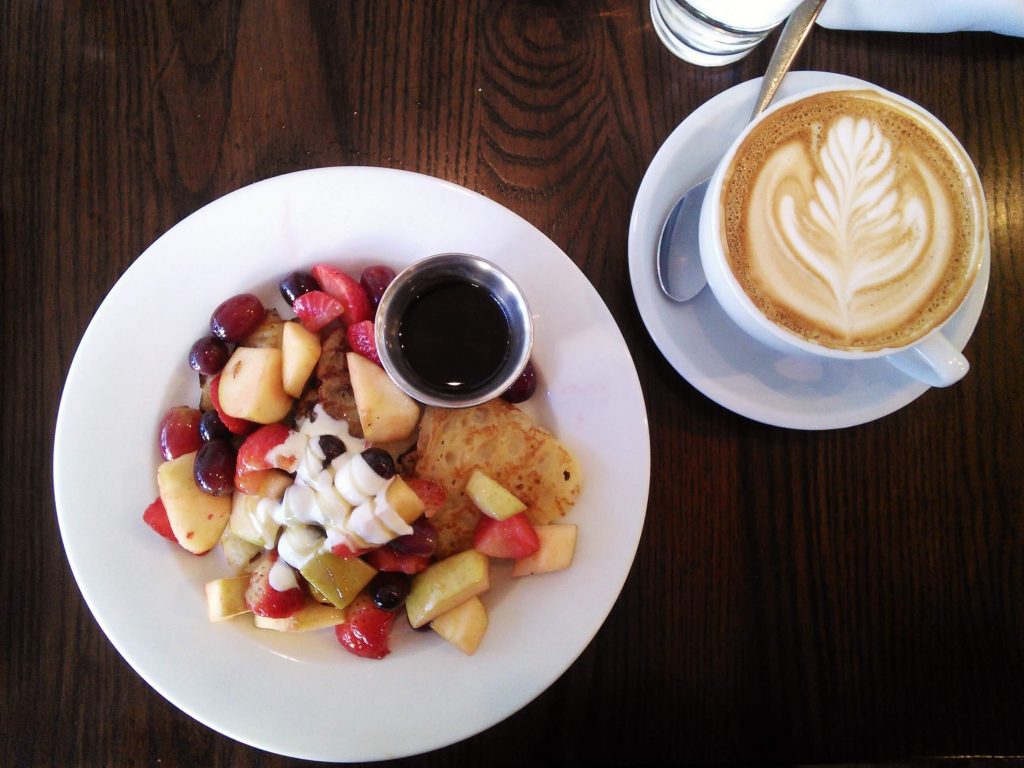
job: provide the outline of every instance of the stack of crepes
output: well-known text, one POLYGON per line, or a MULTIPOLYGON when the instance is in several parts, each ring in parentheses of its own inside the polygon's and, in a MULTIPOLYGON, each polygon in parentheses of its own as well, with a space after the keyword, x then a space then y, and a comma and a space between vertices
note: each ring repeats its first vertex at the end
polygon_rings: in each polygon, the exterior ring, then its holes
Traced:
POLYGON ((447 502, 430 520, 438 532, 437 557, 442 558, 473 546, 473 535, 480 513, 463 491, 472 470, 478 468, 500 483, 527 505, 526 515, 534 525, 549 523, 564 515, 572 506, 580 493, 582 478, 576 458, 555 436, 534 424, 530 418, 516 407, 501 400, 494 400, 475 407, 460 409, 427 408, 421 422, 417 447, 416 476, 440 483, 447 492, 447 502))

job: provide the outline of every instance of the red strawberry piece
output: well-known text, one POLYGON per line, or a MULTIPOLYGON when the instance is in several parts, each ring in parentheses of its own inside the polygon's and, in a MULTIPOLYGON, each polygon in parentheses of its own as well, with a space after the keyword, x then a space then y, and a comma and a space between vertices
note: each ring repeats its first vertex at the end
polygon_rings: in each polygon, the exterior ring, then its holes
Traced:
POLYGON ((328 294, 322 291, 311 291, 296 298, 292 307, 304 327, 311 332, 316 333, 336 319, 342 317, 345 308, 343 304, 328 294))
POLYGON ((199 421, 202 415, 197 409, 185 406, 177 406, 169 409, 161 421, 159 436, 159 448, 164 459, 170 460, 191 452, 197 451, 202 444, 202 439, 199 432, 199 421))
POLYGON ((216 375, 210 382, 210 395, 212 403, 217 413, 225 427, 234 434, 239 435, 245 435, 252 431, 255 426, 255 424, 247 420, 234 417, 226 414, 220 404, 219 397, 219 387, 220 375, 216 375))
POLYGON ((143 519, 145 523, 151 527, 154 531, 170 541, 177 543, 177 540, 173 532, 162 500, 158 496, 145 510, 143 514, 143 519))
POLYGON ((348 326, 347 331, 347 337, 349 344, 354 351, 381 366, 381 361, 377 349, 374 331, 374 323, 370 320, 363 320, 348 326))
POLYGON ((373 306, 364 288, 353 278, 335 267, 324 264, 318 264, 311 269, 312 273, 325 292, 341 303, 344 309, 341 317, 347 326, 373 317, 373 306))
POLYGON ((413 555, 396 552, 392 547, 383 546, 368 552, 364 557, 365 561, 380 572, 399 572, 410 575, 422 572, 430 565, 431 559, 427 556, 413 555))
POLYGON ((337 543, 331 549, 331 553, 339 557, 356 557, 361 556, 368 552, 370 552, 372 548, 359 549, 353 549, 348 545, 344 543, 337 543))
POLYGON ((363 592, 346 608, 345 621, 335 627, 336 637, 342 646, 355 655, 366 658, 381 659, 390 653, 389 639, 396 613, 384 610, 376 606, 368 593, 363 592))
POLYGON ((424 517, 429 519, 444 505, 447 499, 447 495, 443 487, 436 482, 420 478, 406 478, 405 482, 416 494, 424 505, 424 517))
POLYGON ((290 434, 290 430, 286 425, 278 423, 261 427, 247 437, 238 450, 234 484, 236 488, 244 493, 254 494, 258 492, 268 472, 276 466, 294 472, 294 466, 273 465, 265 459, 268 452, 284 442, 290 434))
POLYGON ((491 557, 518 559, 531 555, 539 549, 540 543, 536 532, 523 512, 521 512, 502 521, 496 520, 486 515, 481 515, 474 534, 474 549, 491 557))
POLYGON ((301 589, 296 587, 282 591, 275 589, 270 583, 270 571, 278 559, 276 552, 271 552, 263 557, 252 572, 245 596, 245 603, 255 615, 271 618, 285 618, 297 612, 302 606, 304 599, 301 589))

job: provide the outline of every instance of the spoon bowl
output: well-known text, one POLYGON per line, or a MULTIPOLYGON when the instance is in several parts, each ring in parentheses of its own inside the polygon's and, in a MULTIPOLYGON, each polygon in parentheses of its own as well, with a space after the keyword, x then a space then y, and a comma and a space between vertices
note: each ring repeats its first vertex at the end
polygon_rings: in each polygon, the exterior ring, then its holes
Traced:
POLYGON ((690 188, 674 205, 664 223, 658 249, 658 280, 663 292, 678 303, 690 300, 702 290, 706 283, 697 247, 700 210, 710 181, 709 177, 690 188))

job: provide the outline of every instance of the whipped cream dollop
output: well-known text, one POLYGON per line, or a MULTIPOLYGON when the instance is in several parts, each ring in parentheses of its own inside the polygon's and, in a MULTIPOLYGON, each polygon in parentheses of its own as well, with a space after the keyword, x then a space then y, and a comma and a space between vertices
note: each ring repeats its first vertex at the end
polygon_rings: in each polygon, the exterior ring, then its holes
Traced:
POLYGON ((298 582, 293 568, 285 561, 279 557, 274 563, 269 572, 268 577, 268 582, 271 587, 276 590, 282 592, 298 588, 298 582))
POLYGON ((271 498, 261 498, 250 515, 254 528, 261 533, 267 549, 277 547, 280 560, 299 571, 317 555, 341 544, 354 552, 367 547, 381 545, 399 536, 411 533, 412 529, 388 501, 387 492, 394 478, 384 478, 377 474, 361 455, 365 442, 351 435, 347 423, 333 418, 317 405, 309 417, 280 444, 267 453, 266 459, 272 465, 295 473, 294 481, 279 501, 271 498), (329 462, 320 440, 324 434, 341 440, 347 450, 329 462))

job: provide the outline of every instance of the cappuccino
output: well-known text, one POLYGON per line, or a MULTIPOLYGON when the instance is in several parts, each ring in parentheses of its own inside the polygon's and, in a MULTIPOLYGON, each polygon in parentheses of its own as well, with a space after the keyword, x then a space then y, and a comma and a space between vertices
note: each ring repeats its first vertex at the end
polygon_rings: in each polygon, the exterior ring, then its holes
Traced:
POLYGON ((834 349, 867 351, 905 347, 918 340, 953 314, 969 292, 981 262, 985 232, 984 203, 977 175, 964 151, 933 118, 874 90, 850 89, 813 94, 765 115, 737 148, 722 178, 720 236, 729 268, 748 297, 767 319, 805 340, 834 349))

